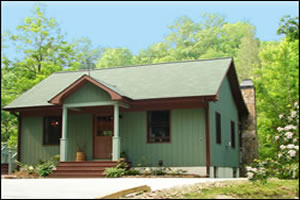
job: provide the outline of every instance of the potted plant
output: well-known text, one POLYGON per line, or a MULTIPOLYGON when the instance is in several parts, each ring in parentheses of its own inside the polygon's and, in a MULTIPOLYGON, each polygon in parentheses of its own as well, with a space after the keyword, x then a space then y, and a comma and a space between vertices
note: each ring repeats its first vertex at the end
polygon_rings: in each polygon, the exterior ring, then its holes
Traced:
POLYGON ((77 162, 84 161, 86 160, 85 155, 85 153, 83 149, 78 145, 77 145, 76 160, 77 162))

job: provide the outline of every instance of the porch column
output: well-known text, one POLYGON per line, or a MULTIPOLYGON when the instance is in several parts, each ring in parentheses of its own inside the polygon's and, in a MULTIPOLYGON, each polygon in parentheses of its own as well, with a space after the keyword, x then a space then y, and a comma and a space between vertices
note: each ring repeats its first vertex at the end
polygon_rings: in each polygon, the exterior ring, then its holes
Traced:
POLYGON ((60 161, 67 161, 67 148, 68 144, 67 133, 67 125, 68 111, 67 107, 63 106, 63 111, 62 128, 62 138, 60 140, 60 161))
POLYGON ((119 105, 115 104, 114 107, 114 134, 113 139, 112 160, 115 161, 119 160, 120 158, 120 145, 119 128, 119 105))

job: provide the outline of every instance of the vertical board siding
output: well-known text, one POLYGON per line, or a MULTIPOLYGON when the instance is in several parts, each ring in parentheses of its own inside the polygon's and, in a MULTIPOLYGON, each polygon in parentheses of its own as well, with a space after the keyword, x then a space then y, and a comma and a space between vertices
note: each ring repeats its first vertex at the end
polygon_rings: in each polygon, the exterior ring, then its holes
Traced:
POLYGON ((171 143, 154 143, 146 144, 146 119, 147 112, 134 112, 122 113, 120 123, 121 151, 125 151, 133 166, 137 166, 139 164, 145 164, 149 166, 158 166, 158 161, 163 159, 163 166, 206 166, 205 147, 205 114, 204 109, 189 109, 171 110, 171 143))
POLYGON ((49 159, 53 156, 57 154, 59 154, 59 145, 43 145, 43 118, 42 116, 40 117, 22 117, 22 128, 21 149, 21 159, 22 163, 34 165, 39 163, 39 161, 44 160, 44 161, 49 159))
POLYGON ((88 82, 86 83, 76 91, 65 99, 64 102, 65 104, 74 103, 97 102, 95 101, 110 101, 111 99, 109 94, 102 89, 99 88, 91 83, 88 82))
POLYGON ((93 159, 92 155, 93 149, 93 137, 92 132, 93 128, 93 118, 92 114, 76 114, 72 115, 69 115, 68 122, 67 136, 68 140, 68 161, 74 161, 76 158, 76 153, 78 149, 79 146, 83 149, 86 154, 86 158, 87 160, 91 160, 93 159))
MULTIPOLYGON (((22 163, 35 165, 39 163, 39 161, 44 160, 48 160, 55 155, 59 154, 59 145, 43 145, 43 116, 38 117, 22 117, 22 129, 21 150, 21 157, 22 163)), ((73 161, 75 160, 77 148, 77 145, 81 145, 81 147, 85 147, 86 157, 87 155, 87 160, 92 160, 92 122, 92 114, 75 114, 73 115, 69 115, 68 124, 68 160, 73 161)))
POLYGON ((210 133, 210 140, 211 162, 211 166, 224 167, 239 167, 239 157, 238 134, 238 111, 233 98, 228 80, 226 76, 223 82, 220 89, 220 97, 218 101, 209 103, 210 133), (215 113, 218 112, 221 114, 221 144, 216 144, 216 134, 215 113), (235 122, 235 145, 236 143, 235 149, 227 145, 231 140, 231 125, 230 127, 231 120, 235 122))

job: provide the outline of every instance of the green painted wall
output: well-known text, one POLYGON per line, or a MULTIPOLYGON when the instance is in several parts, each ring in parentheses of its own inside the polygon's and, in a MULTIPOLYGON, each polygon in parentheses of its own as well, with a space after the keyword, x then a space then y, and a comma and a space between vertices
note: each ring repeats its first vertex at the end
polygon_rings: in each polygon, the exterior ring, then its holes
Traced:
POLYGON ((153 144, 146 144, 146 112, 134 112, 122 113, 120 123, 121 151, 125 151, 133 166, 137 166, 139 163, 144 164, 148 163, 151 166, 158 166, 158 160, 164 160, 164 166, 206 166, 205 149, 205 114, 204 109, 187 109, 171 110, 171 143, 153 144))
MULTIPOLYGON (((22 163, 31 164, 38 164, 40 160, 46 160, 50 159, 53 155, 59 154, 59 145, 43 145, 43 116, 39 117, 22 117, 22 122, 21 159, 22 163)), ((78 144, 85 150, 88 161, 92 159, 92 141, 93 119, 91 114, 74 114, 68 116, 68 160, 75 160, 78 144)))
POLYGON ((21 162, 26 164, 30 164, 34 165, 39 163, 40 160, 46 160, 50 159, 53 155, 59 154, 59 146, 57 145, 43 145, 43 137, 42 133, 43 129, 43 117, 22 117, 22 129, 21 150, 21 162))
POLYGON ((67 128, 68 135, 67 133, 68 141, 68 160, 73 162, 76 158, 76 153, 79 145, 85 152, 87 161, 88 160, 92 160, 93 136, 93 115, 91 114, 72 114, 74 115, 69 115, 68 120, 68 130, 67 128))
POLYGON ((216 102, 210 102, 209 105, 210 130, 210 140, 211 162, 211 166, 226 167, 239 167, 239 157, 238 134, 238 111, 236 106, 230 89, 229 81, 226 76, 221 86, 219 100, 216 102), (215 112, 219 112, 221 115, 221 144, 216 144, 215 121, 215 112), (228 145, 229 141, 231 141, 231 133, 230 122, 231 120, 235 122, 235 149, 228 145))
POLYGON ((88 82, 89 83, 86 83, 80 88, 64 100, 64 104, 75 103, 96 102, 97 101, 110 101, 111 99, 110 95, 108 93, 94 85, 88 82))

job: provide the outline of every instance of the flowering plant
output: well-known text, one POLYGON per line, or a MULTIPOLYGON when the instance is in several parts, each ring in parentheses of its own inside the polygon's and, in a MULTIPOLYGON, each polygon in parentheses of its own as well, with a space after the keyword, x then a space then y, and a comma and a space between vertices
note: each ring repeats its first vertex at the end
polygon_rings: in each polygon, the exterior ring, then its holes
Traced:
POLYGON ((271 176, 286 179, 294 178, 299 178, 299 107, 298 102, 295 102, 289 114, 288 115, 280 114, 279 117, 283 126, 277 127, 277 132, 274 136, 274 144, 276 147, 276 155, 278 156, 272 159, 270 158, 263 161, 255 160, 251 166, 246 167, 248 179, 254 181, 259 180, 266 181, 267 177, 271 176))

